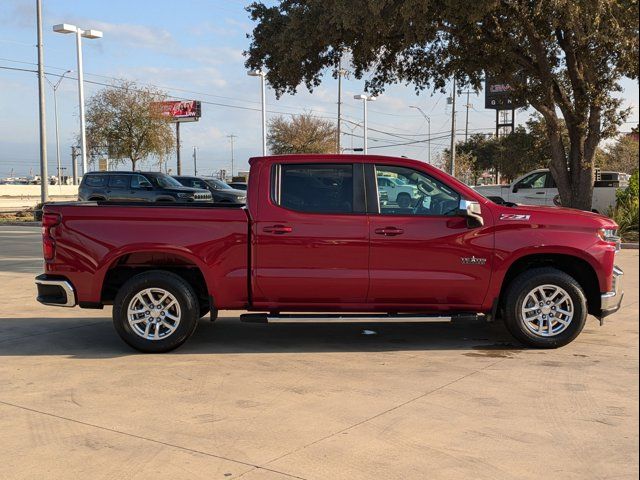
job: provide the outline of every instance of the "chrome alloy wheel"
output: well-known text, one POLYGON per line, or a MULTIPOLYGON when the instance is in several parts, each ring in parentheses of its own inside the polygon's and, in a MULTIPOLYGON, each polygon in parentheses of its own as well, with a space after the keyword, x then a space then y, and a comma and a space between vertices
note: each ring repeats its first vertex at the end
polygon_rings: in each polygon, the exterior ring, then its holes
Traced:
POLYGON ((144 339, 153 341, 165 339, 175 332, 180 323, 181 315, 180 305, 174 295, 167 291, 161 288, 148 288, 137 293, 131 300, 128 306, 127 313, 127 317, 129 325, 136 334, 144 339))
POLYGON ((521 319, 527 328, 536 335, 546 337, 552 337, 558 335, 569 327, 574 316, 575 312, 573 301, 567 291, 556 285, 542 285, 535 288, 527 294, 523 303, 521 310, 521 319))

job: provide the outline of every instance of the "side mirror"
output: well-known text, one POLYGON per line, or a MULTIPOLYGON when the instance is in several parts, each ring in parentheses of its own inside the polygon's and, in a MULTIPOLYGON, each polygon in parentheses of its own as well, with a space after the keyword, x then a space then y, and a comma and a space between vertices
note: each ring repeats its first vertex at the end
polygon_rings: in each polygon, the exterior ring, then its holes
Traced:
POLYGON ((469 226, 484 226, 484 221, 482 215, 482 211, 480 203, 473 201, 462 199, 460 201, 459 208, 461 215, 468 219, 469 226))
POLYGON ((513 187, 512 191, 513 193, 517 193, 519 189, 518 183, 517 185, 516 183, 513 187))

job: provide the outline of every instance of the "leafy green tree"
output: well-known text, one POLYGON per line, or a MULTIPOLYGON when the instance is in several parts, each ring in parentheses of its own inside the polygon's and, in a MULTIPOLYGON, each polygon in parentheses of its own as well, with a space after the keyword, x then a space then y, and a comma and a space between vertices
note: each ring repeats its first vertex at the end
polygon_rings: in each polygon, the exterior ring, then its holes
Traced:
POLYGON ((173 131, 167 118, 161 115, 160 110, 155 103, 166 99, 166 93, 150 87, 141 87, 132 82, 120 82, 97 92, 89 101, 87 107, 87 144, 90 152, 106 152, 110 160, 116 163, 131 162, 132 170, 136 169, 137 163, 151 156, 162 158, 171 152, 175 147, 173 131))
POLYGON ((312 153, 336 153, 337 130, 332 122, 315 117, 310 114, 295 115, 289 121, 281 115, 270 120, 267 140, 271 154, 312 153))
POLYGON ((632 173, 638 168, 639 156, 640 153, 638 140, 629 135, 622 135, 617 140, 610 148, 606 150, 599 160, 599 166, 603 169, 628 173, 632 173))
POLYGON ((412 83, 418 91, 428 88, 443 89, 451 78, 456 78, 460 87, 480 88, 482 79, 487 75, 510 83, 516 98, 525 100, 543 116, 551 152, 550 168, 559 187, 563 204, 587 210, 591 208, 595 153, 601 140, 612 135, 628 113, 620 110, 621 101, 612 94, 619 92, 621 77, 638 78, 639 10, 637 0, 503 0, 472 2, 465 0, 280 0, 276 6, 254 3, 247 8, 256 23, 252 34, 246 64, 248 68, 265 70, 270 84, 278 94, 295 92, 301 83, 311 90, 318 85, 328 68, 335 73, 340 59, 347 50, 355 78, 361 78, 367 73, 366 89, 379 94, 387 84, 412 83), (563 119, 567 129, 568 143, 562 137, 563 119))

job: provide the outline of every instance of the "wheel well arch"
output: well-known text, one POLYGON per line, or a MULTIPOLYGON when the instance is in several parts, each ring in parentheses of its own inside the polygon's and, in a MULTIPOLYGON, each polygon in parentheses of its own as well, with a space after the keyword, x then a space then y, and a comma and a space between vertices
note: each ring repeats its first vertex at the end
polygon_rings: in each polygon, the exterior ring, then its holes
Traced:
POLYGON ((204 274, 199 266, 187 257, 171 252, 148 252, 141 251, 130 253, 125 253, 113 260, 105 273, 102 283, 100 298, 101 304, 112 304, 118 290, 126 281, 135 275, 148 271, 155 270, 168 271, 178 275, 191 285, 201 302, 208 304, 212 301, 204 274))
POLYGON ((499 299, 499 306, 503 307, 506 292, 508 287, 517 276, 524 272, 533 268, 544 267, 550 267, 555 268, 569 275, 579 283, 585 293, 587 301, 589 313, 593 315, 600 313, 601 303, 601 295, 598 277, 596 272, 592 266, 585 260, 576 256, 565 254, 545 254, 534 254, 525 256, 518 259, 509 267, 503 279, 499 299))

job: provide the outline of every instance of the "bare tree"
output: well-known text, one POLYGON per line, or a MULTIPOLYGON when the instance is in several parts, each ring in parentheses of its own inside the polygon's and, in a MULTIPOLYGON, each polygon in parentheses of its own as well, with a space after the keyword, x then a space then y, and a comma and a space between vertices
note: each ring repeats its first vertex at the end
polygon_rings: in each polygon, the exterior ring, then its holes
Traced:
POLYGON ((168 119, 162 115, 156 103, 166 99, 166 93, 151 87, 139 87, 135 83, 123 81, 99 91, 88 101, 87 116, 87 142, 90 151, 106 151, 111 161, 118 163, 131 162, 132 169, 135 170, 137 163, 151 156, 163 158, 175 148, 174 136, 168 119))
POLYGON ((337 129, 332 122, 314 117, 310 114, 294 116, 290 121, 281 116, 273 118, 269 123, 268 143, 271 153, 276 154, 309 153, 335 153, 337 129))

